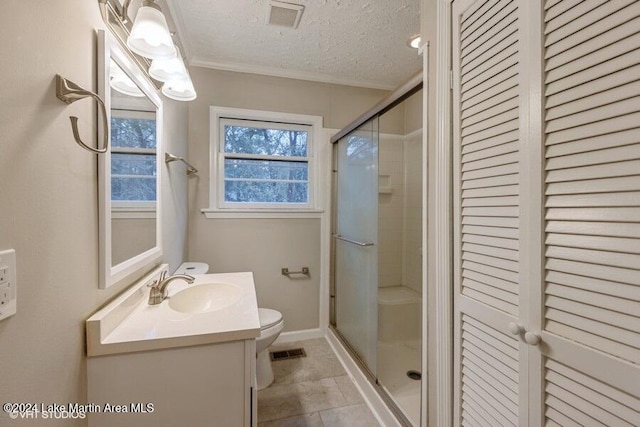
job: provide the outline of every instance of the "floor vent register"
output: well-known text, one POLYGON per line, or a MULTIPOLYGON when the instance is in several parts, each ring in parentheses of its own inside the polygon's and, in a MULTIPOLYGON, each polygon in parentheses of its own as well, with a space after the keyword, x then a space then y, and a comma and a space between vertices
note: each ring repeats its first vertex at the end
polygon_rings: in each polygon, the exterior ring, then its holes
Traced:
POLYGON ((297 348, 295 349, 284 350, 278 351, 270 352, 270 356, 272 361, 286 360, 295 358, 306 357, 306 354, 304 348, 297 348))

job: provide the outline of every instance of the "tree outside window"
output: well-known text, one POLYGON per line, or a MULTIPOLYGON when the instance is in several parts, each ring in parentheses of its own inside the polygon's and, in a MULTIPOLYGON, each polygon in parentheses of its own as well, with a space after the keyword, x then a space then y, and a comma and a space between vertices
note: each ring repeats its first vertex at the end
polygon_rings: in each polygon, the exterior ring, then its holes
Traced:
POLYGON ((112 145, 111 152, 111 193, 112 201, 133 202, 150 202, 156 200, 156 182, 157 178, 156 159, 156 127, 155 114, 137 111, 118 110, 112 113, 111 124, 111 141, 112 145))
POLYGON ((231 204, 261 204, 302 205, 307 206, 310 202, 309 183, 310 179, 309 164, 311 126, 230 119, 220 119, 220 125, 222 132, 221 153, 223 157, 224 203, 231 204))

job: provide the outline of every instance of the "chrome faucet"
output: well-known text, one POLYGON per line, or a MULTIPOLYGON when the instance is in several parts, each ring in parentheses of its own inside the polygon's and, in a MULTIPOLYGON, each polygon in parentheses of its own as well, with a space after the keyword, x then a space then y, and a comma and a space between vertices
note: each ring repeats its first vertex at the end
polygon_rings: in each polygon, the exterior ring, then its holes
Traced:
POLYGON ((184 274, 177 274, 172 276, 166 277, 168 272, 164 271, 161 274, 159 279, 154 281, 150 286, 150 290, 148 302, 149 305, 156 305, 160 304, 163 300, 167 298, 168 294, 167 288, 169 284, 175 280, 180 279, 184 280, 191 285, 196 279, 192 276, 184 274))

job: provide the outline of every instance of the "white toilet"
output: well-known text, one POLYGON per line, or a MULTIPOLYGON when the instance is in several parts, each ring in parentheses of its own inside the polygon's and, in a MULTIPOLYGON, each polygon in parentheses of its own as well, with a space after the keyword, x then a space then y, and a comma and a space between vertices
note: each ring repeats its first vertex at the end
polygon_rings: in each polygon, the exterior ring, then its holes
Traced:
POLYGON ((284 327, 284 322, 282 314, 278 311, 264 308, 259 308, 259 317, 261 329, 260 336, 256 338, 256 346, 257 358, 256 367, 257 389, 261 390, 267 387, 273 382, 274 376, 271 364, 268 348, 278 337, 284 327))
MULTIPOLYGON (((274 376, 269 355, 268 348, 278 337, 284 327, 284 322, 282 314, 275 310, 263 308, 259 308, 259 318, 261 329, 261 333, 256 339, 256 343, 257 361, 256 366, 257 388, 261 390, 269 386, 274 381, 274 376)), ((209 265, 205 263, 195 262, 185 262, 178 267, 174 274, 186 274, 195 275, 208 273, 209 265)))
POLYGON ((209 264, 202 262, 184 262, 177 268, 174 274, 185 274, 192 275, 207 274, 209 269, 209 264))

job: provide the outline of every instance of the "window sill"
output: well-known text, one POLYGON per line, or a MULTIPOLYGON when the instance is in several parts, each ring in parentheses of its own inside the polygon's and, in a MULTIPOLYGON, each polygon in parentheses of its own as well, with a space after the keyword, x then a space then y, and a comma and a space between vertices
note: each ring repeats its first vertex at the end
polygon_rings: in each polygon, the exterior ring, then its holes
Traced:
POLYGON ((201 210, 207 219, 292 219, 301 218, 305 219, 312 218, 321 218, 324 212, 323 210, 314 209, 302 210, 273 210, 266 209, 262 210, 216 209, 207 208, 201 210))

